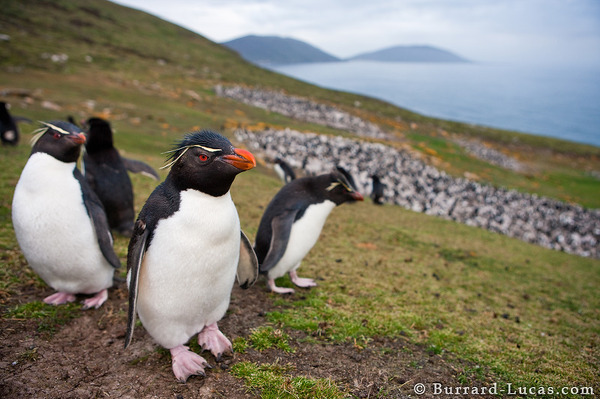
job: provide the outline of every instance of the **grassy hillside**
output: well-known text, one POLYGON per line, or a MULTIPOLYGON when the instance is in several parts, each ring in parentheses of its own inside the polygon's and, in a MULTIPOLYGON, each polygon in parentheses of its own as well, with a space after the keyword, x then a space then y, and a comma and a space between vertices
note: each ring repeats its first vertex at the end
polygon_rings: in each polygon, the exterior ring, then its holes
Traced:
MULTIPOLYGON (((11 36, 9 41, 0 42, 0 100, 12 103, 12 112, 38 121, 98 115, 109 119, 116 130, 115 141, 122 153, 160 167, 172 142, 186 132, 200 127, 217 129, 230 136, 235 126, 276 126, 327 134, 347 133, 303 122, 214 96, 214 84, 241 84, 279 90, 335 105, 382 126, 398 138, 389 144, 409 146, 437 167, 454 175, 475 174, 481 181, 575 202, 588 207, 600 207, 600 182, 589 173, 600 170, 600 148, 427 118, 374 99, 322 89, 250 65, 232 52, 193 33, 152 16, 105 1, 20 1, 1 1, 0 32, 11 36), (473 158, 449 139, 458 134, 477 138, 529 165, 528 173, 510 172, 473 158)), ((529 386, 598 386, 600 334, 600 261, 550 251, 489 232, 389 206, 375 207, 368 202, 336 208, 327 223, 320 241, 305 261, 300 274, 318 278, 319 287, 292 297, 267 296, 274 307, 262 322, 291 332, 293 345, 347 344, 359 351, 385 339, 403 340, 423 346, 431 356, 440 356, 456 369, 457 382, 491 381, 529 386)), ((30 151, 27 142, 33 126, 22 124, 22 143, 16 148, 0 148, 0 248, 0 299, 5 319, 15 323, 27 316, 20 298, 33 291, 40 300, 44 286, 27 267, 14 237, 10 217, 13 190, 30 151)), ((262 211, 281 185, 269 167, 262 165, 238 178, 232 190, 244 229, 253 239, 262 211)), ((133 175, 138 211, 156 183, 133 175)), ((118 236, 114 247, 125 263, 127 240, 118 236)), ((402 390, 407 376, 396 376, 387 385, 402 390)), ((428 367, 427 362, 415 361, 413 372, 428 367)), ((116 312, 117 323, 125 324, 125 314, 116 312)), ((75 307, 65 321, 81 312, 75 307)), ((382 356, 393 350, 379 346, 382 356)), ((263 282, 252 290, 265 290, 263 282)), ((243 380, 250 385, 253 375, 243 380)))

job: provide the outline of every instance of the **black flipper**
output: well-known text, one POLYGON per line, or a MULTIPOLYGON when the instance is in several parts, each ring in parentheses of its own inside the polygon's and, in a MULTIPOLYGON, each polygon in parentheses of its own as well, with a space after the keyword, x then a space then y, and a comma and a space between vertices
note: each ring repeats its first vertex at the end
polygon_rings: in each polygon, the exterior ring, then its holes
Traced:
POLYGON ((160 178, 158 174, 152 167, 145 163, 141 161, 130 159, 121 156, 121 158, 127 170, 133 173, 139 173, 143 175, 154 179, 155 180, 159 180, 160 178))
POLYGON ((95 231, 100 249, 104 257, 114 268, 119 268, 121 265, 120 261, 113 248, 113 240, 108 223, 104 207, 94 191, 92 190, 79 170, 76 167, 73 172, 75 177, 79 182, 82 190, 83 197, 83 201, 95 231))
POLYGON ((149 229, 146 228, 146 224, 142 221, 138 220, 135 225, 133 235, 129 245, 127 266, 128 268, 128 288, 129 292, 128 319, 124 347, 126 349, 131 342, 134 330, 136 318, 137 297, 139 282, 139 277, 142 261, 147 248, 147 243, 149 235, 149 229))
POLYGON ((273 218, 271 222, 272 231, 269 251, 268 252, 263 262, 260 266, 260 271, 264 273, 268 271, 274 267, 284 255, 289 239, 293 222, 298 211, 299 210, 289 210, 273 218))
POLYGON ((240 252, 240 256, 237 271, 237 279, 239 284, 242 289, 246 289, 252 286, 258 278, 258 261, 255 253, 249 240, 242 230, 241 233, 240 252))

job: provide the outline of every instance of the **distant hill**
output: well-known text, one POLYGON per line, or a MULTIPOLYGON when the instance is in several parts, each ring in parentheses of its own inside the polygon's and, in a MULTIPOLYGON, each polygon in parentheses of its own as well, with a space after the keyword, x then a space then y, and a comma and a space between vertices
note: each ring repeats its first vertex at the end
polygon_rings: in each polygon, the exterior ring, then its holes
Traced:
POLYGON ((430 46, 395 46, 376 51, 360 54, 348 59, 351 60, 367 60, 393 62, 470 62, 470 61, 446 50, 430 46))
POLYGON ((237 52, 245 59, 256 64, 263 65, 269 65, 320 62, 331 62, 340 61, 340 59, 325 52, 307 43, 294 39, 275 36, 263 36, 250 35, 222 43, 221 44, 237 52))

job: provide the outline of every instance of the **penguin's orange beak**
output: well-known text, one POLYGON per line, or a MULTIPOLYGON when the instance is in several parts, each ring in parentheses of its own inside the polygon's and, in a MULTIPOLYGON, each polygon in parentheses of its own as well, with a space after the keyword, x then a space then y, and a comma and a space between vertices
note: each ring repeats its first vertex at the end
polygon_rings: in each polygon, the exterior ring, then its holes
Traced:
POLYGON ((75 143, 80 145, 85 143, 86 142, 86 138, 84 134, 82 133, 78 133, 80 134, 73 134, 69 135, 69 138, 75 143))
POLYGON ((243 171, 251 169, 256 166, 256 161, 253 155, 248 151, 243 149, 235 148, 234 151, 235 155, 224 155, 222 158, 224 161, 243 171))
POLYGON ((363 201, 364 199, 364 198, 359 192, 355 191, 351 193, 351 197, 356 201, 363 201))

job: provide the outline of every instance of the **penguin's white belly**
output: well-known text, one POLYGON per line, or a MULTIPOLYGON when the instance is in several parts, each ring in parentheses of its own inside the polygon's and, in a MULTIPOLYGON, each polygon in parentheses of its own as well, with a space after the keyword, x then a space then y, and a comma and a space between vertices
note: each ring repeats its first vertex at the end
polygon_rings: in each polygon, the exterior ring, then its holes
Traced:
POLYGON ((227 310, 239 260, 240 244, 240 227, 238 215, 229 193, 219 197, 213 197, 195 190, 181 191, 180 209, 170 217, 159 221, 142 263, 139 280, 137 312, 145 328, 158 343, 167 348, 171 348, 185 343, 205 326, 216 322, 222 318, 227 310))
POLYGON ((274 169, 277 174, 281 180, 285 182, 286 180, 285 172, 279 164, 275 164, 274 167, 274 169))
MULTIPOLYGON (((302 218, 293 224, 287 246, 284 254, 276 266, 271 269, 268 273, 269 279, 274 279, 282 276, 286 273, 297 268, 302 260, 316 243, 328 216, 335 207, 335 203, 331 201, 327 200, 321 203, 310 205, 306 210, 302 218)), ((277 239, 276 236, 271 239, 277 239)))
POLYGON ((102 255, 91 220, 83 202, 81 186, 72 173, 76 164, 60 162, 46 153, 34 153, 28 161, 15 188, 12 209, 12 220, 18 242, 31 268, 50 286, 58 291, 75 294, 80 293, 89 294, 96 293, 111 286, 114 269, 102 255))

